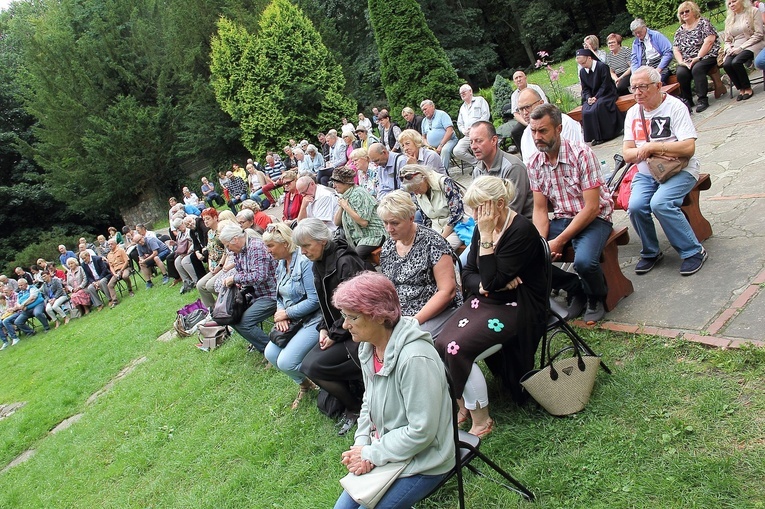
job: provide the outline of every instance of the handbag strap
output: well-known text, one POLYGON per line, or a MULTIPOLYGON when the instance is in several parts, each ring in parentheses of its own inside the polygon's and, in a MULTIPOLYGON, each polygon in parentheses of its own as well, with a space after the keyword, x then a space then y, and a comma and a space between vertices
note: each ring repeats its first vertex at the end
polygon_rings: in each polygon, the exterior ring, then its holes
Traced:
POLYGON ((642 125, 645 132, 646 139, 646 143, 651 141, 650 136, 650 124, 646 129, 646 122, 644 114, 644 109, 642 105, 640 105, 639 109, 642 125))

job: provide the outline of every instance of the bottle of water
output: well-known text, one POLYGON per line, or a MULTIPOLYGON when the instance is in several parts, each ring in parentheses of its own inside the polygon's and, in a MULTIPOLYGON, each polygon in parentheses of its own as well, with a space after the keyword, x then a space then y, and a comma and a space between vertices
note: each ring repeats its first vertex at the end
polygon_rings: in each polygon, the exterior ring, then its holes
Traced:
POLYGON ((600 162, 602 174, 603 174, 604 181, 608 182, 611 177, 612 172, 611 172, 610 168, 605 161, 606 160, 604 160, 600 162))

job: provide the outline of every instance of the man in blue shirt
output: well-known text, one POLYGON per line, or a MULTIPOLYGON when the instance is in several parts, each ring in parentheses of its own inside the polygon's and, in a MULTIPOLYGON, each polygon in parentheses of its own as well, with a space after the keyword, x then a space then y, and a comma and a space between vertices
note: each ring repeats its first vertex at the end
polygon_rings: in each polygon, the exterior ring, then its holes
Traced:
POLYGON ((151 268, 156 265, 159 268, 163 275, 162 285, 168 283, 169 279, 165 265, 163 262, 170 254, 170 249, 163 243, 154 237, 144 237, 139 234, 135 234, 132 241, 136 244, 139 257, 139 263, 143 277, 146 282, 146 289, 154 287, 151 278, 151 268))
POLYGON ((396 189, 401 187, 400 176, 399 178, 401 168, 407 164, 407 157, 402 154, 389 151, 383 144, 378 142, 371 145, 368 152, 370 160, 378 165, 377 171, 378 183, 376 193, 376 197, 378 201, 387 194, 396 189))
POLYGON ((30 286, 26 280, 22 278, 18 282, 18 295, 17 304, 12 315, 3 320, 3 325, 12 341, 12 345, 16 345, 19 340, 14 328, 14 325, 28 336, 32 336, 36 333, 27 323, 28 319, 34 315, 42 323, 45 333, 50 329, 48 319, 45 313, 45 308, 44 299, 42 295, 36 287, 30 286))
POLYGON ((631 59, 631 68, 633 73, 644 64, 655 68, 660 72, 662 84, 666 85, 671 72, 669 66, 673 58, 672 44, 666 36, 659 32, 654 30, 648 29, 644 20, 637 18, 630 24, 630 29, 635 37, 632 48, 631 59))
POLYGON ((59 257, 61 265, 65 268, 63 269, 66 270, 66 260, 70 258, 77 258, 76 254, 72 251, 67 249, 64 245, 59 245, 58 250, 60 253, 60 257, 59 257))
POLYGON ((442 110, 437 110, 432 100, 427 99, 421 102, 420 107, 424 115, 421 127, 423 136, 425 136, 429 145, 441 156, 444 167, 447 171, 451 166, 451 157, 453 148, 457 143, 457 139, 454 129, 452 120, 448 114, 442 110))

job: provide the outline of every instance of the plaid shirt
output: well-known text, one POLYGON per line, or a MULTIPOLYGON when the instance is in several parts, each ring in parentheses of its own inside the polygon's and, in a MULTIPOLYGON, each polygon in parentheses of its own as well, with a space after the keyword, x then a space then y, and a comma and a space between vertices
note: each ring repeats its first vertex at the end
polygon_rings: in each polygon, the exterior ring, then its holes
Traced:
POLYGON ((268 297, 276 300, 276 273, 277 263, 267 250, 265 245, 260 238, 254 236, 247 239, 246 243, 240 252, 235 254, 235 269, 234 282, 240 285, 252 287, 254 298, 268 297))
POLYGON ((613 202, 605 184, 600 165, 592 149, 584 143, 572 143, 562 137, 558 157, 558 162, 555 168, 551 166, 545 153, 539 152, 532 157, 528 168, 531 190, 542 194, 552 203, 554 218, 572 218, 582 210, 585 204, 583 191, 599 187, 599 217, 610 222, 613 209, 613 202))
POLYGON ((228 181, 227 188, 232 198, 238 198, 243 195, 247 194, 247 184, 244 180, 237 176, 233 176, 228 181))

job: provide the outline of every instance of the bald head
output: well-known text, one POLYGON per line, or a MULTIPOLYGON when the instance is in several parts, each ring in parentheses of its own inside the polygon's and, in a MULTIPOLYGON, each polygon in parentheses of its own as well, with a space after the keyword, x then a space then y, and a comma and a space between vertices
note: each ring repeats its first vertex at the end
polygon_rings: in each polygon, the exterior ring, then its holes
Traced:
POLYGON ((535 90, 529 87, 528 87, 519 92, 518 103, 518 111, 523 117, 526 123, 528 124, 531 111, 537 106, 543 103, 543 101, 539 93, 535 90))
POLYGON ((386 166, 389 155, 387 148, 383 144, 379 143, 374 143, 369 146, 368 153, 370 160, 381 166, 386 166))

